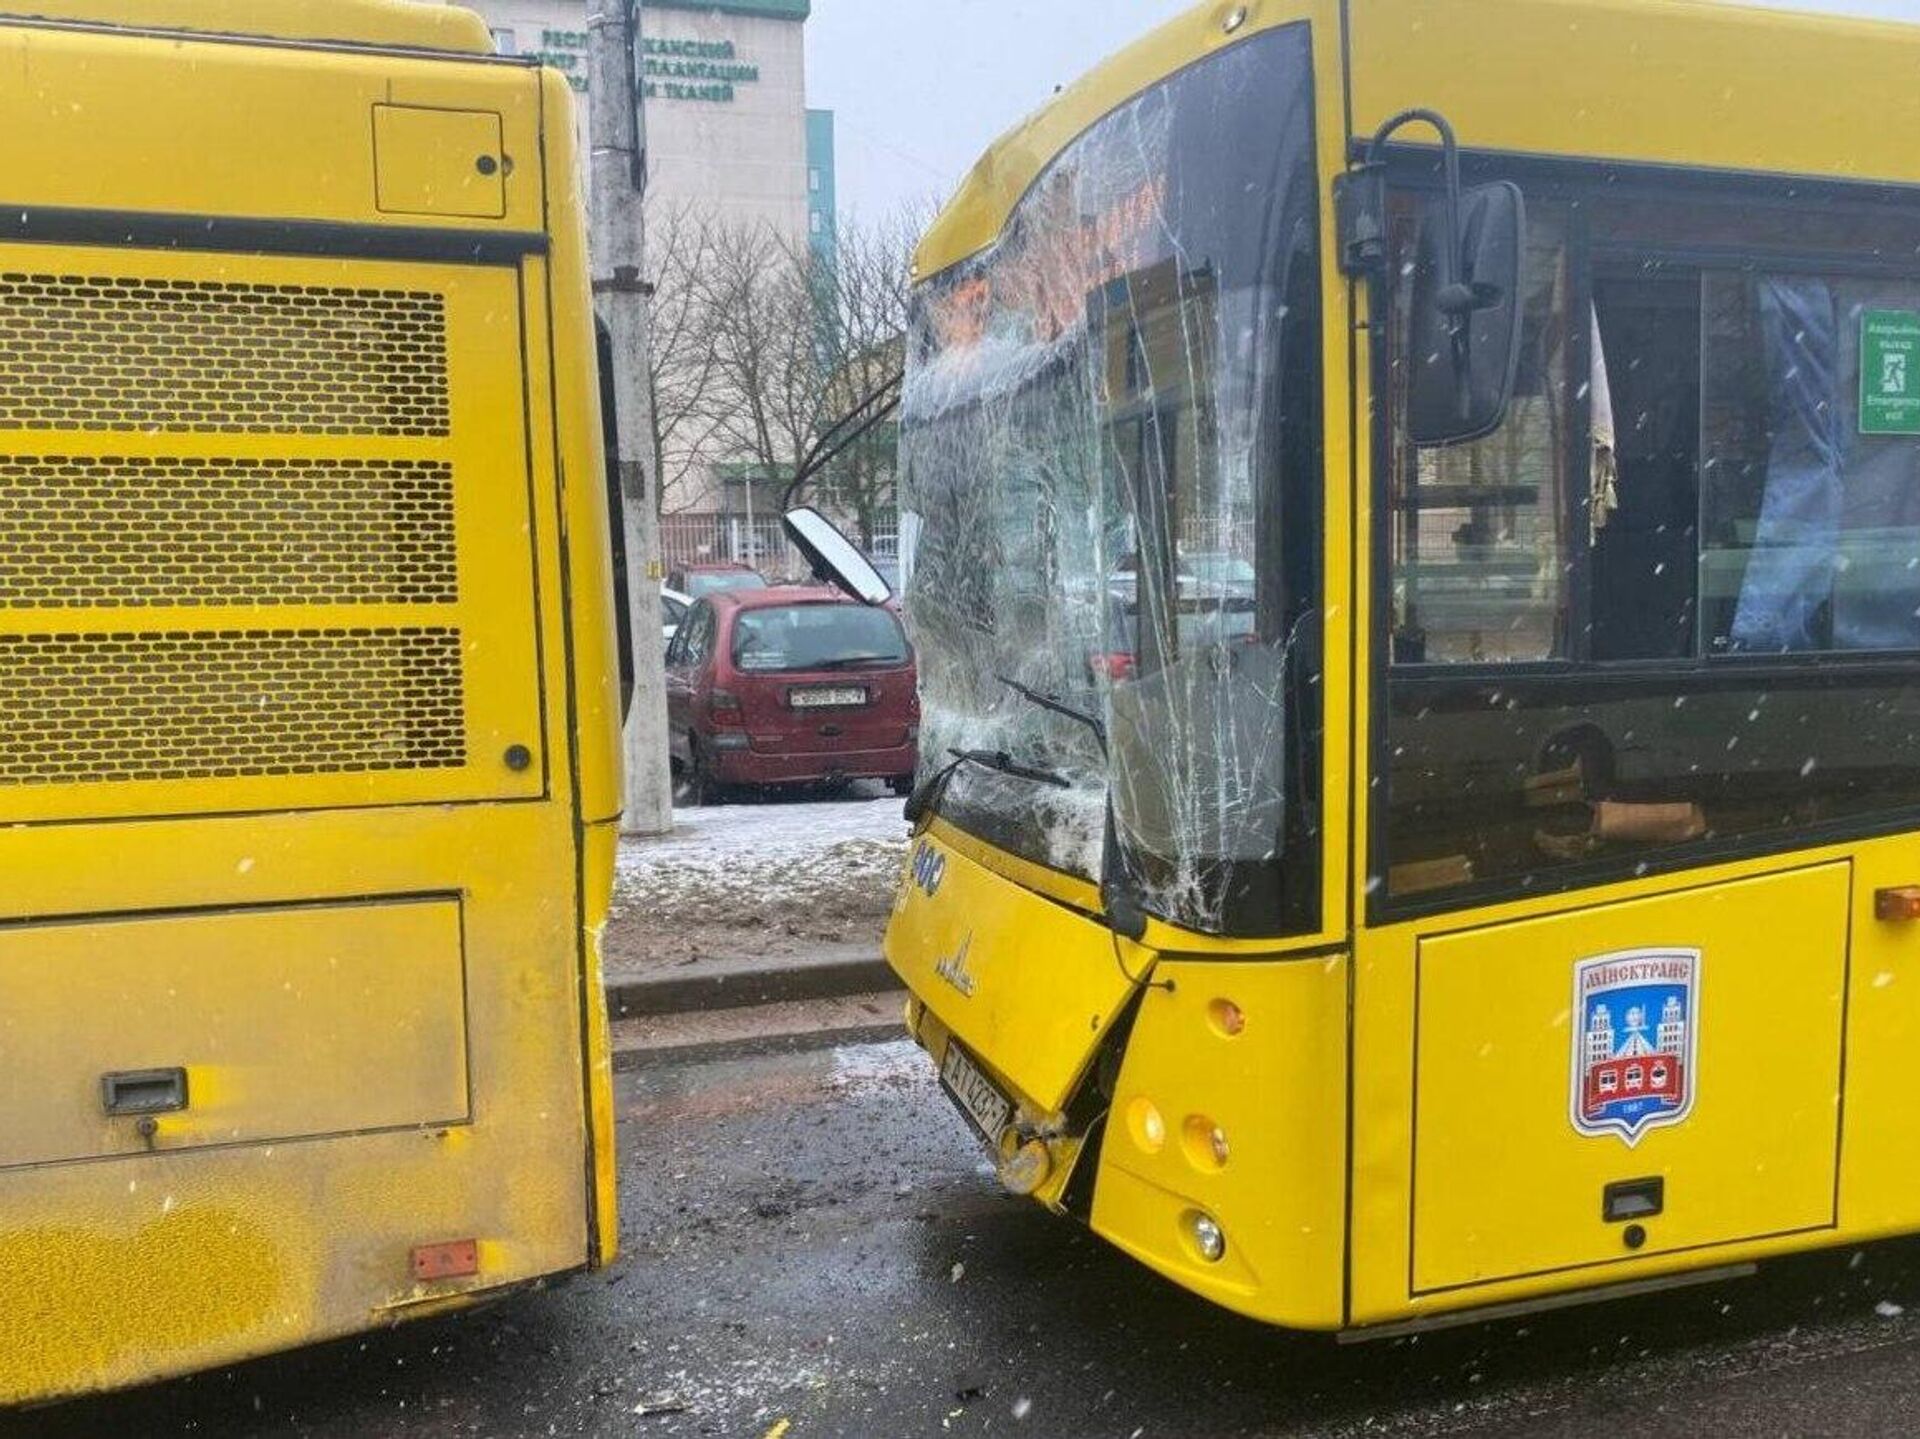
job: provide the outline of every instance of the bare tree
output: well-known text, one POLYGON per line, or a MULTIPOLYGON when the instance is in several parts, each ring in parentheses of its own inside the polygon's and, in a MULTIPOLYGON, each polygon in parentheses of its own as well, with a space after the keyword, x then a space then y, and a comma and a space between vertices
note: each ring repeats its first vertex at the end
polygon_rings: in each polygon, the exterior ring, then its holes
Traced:
MULTIPOLYGON (((737 475, 770 507, 777 502, 786 478, 823 435, 899 372, 903 356, 914 218, 905 214, 878 226, 844 225, 826 248, 797 243, 768 226, 725 221, 684 209, 654 222, 654 374, 664 488, 669 511, 708 507, 717 481, 737 475)), ((818 478, 816 496, 852 520, 865 544, 883 529, 894 502, 894 427, 887 423, 840 452, 818 478)))
POLYGON ((705 279, 720 241, 714 221, 701 209, 684 206, 649 213, 648 260, 654 292, 651 307, 651 380, 654 396, 659 493, 663 510, 669 512, 697 505, 705 498, 705 481, 714 449, 711 396, 717 374, 705 279))
MULTIPOLYGON (((912 254, 921 225, 917 213, 908 211, 872 227, 849 222, 839 226, 831 251, 813 258, 812 269, 818 307, 827 318, 827 374, 817 432, 823 432, 894 380, 904 365, 912 254)), ((841 452, 821 475, 821 496, 855 522, 862 543, 869 546, 895 507, 897 425, 887 421, 841 452)))

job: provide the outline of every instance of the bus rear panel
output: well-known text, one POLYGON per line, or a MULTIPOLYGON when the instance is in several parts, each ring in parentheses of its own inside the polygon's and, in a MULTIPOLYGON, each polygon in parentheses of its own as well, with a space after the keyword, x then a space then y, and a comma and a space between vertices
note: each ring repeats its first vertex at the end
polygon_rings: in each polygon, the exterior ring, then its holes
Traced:
POLYGON ((608 898, 618 796, 605 534, 581 215, 565 84, 482 54, 484 28, 387 5, 282 8, 279 36, 185 33, 220 7, 59 5, 60 21, 0 20, 8 183, 0 253, 0 824, 0 1386, 0 1405, 145 1380, 367 1327, 607 1260, 613 1243, 606 1046, 596 938, 608 898))

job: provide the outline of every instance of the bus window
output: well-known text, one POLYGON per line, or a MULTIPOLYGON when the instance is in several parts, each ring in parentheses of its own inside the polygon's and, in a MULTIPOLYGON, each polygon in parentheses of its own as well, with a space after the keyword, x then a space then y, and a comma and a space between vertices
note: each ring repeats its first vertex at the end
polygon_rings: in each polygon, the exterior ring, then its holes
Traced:
POLYGON ((1842 827, 1920 804, 1920 770, 1905 758, 1920 718, 1920 402, 1905 402, 1905 364, 1920 364, 1920 266, 1902 270, 1882 257, 1914 254, 1920 216, 1877 214, 1858 225, 1702 201, 1655 209, 1606 203, 1535 207, 1521 389, 1504 429, 1471 446, 1425 451, 1398 439, 1392 451, 1386 895, 1603 880, 1728 843, 1756 848, 1803 841, 1810 826, 1842 827), (1568 244, 1569 216, 1588 231, 1568 244))
POLYGON ((1860 408, 1885 389, 1903 394, 1912 343, 1875 349, 1879 330, 1920 335, 1920 281, 1812 274, 1708 272, 1702 276, 1702 310, 1708 325, 1704 425, 1710 477, 1702 517, 1702 643, 1708 652, 1920 651, 1920 488, 1915 482, 1920 450, 1911 418, 1888 430, 1860 408), (1868 358, 1877 359, 1878 372, 1862 373, 1868 358))

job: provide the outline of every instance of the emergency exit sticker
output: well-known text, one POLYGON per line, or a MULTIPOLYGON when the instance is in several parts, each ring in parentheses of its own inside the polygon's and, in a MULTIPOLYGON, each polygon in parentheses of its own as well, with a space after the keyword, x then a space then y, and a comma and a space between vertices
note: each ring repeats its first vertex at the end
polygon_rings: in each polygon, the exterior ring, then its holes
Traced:
POLYGON ((1863 313, 1860 352, 1860 433, 1872 435, 1920 435, 1920 313, 1906 311, 1870 310, 1863 313))

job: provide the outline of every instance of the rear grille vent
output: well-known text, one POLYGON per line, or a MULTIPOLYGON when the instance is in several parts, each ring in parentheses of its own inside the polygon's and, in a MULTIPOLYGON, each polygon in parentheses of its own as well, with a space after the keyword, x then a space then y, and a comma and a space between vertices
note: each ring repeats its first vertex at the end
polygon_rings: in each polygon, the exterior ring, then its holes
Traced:
POLYGON ((438 461, 0 456, 0 607, 43 608, 361 603, 453 603, 458 599, 452 466, 438 461))
POLYGON ((218 632, 0 635, 0 785, 32 785, 125 780, 185 779, 459 767, 466 762, 460 638, 451 627, 218 632))
POLYGON ((21 273, 0 273, 0 428, 49 430, 445 436, 450 424, 444 299, 431 292, 21 273))

